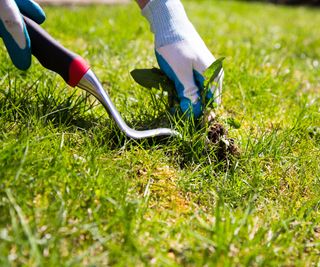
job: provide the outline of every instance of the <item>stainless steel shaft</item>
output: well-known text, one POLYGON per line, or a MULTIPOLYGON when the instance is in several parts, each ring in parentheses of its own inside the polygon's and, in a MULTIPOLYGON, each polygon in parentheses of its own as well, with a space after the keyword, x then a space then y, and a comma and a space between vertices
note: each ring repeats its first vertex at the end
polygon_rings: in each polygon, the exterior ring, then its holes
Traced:
POLYGON ((87 91, 96 97, 100 101, 121 130, 129 137, 135 139, 140 139, 152 137, 163 136, 181 136, 180 132, 167 128, 162 128, 146 130, 135 130, 129 127, 122 118, 120 114, 112 102, 109 96, 102 86, 98 79, 92 70, 88 70, 88 71, 82 78, 77 86, 87 91))

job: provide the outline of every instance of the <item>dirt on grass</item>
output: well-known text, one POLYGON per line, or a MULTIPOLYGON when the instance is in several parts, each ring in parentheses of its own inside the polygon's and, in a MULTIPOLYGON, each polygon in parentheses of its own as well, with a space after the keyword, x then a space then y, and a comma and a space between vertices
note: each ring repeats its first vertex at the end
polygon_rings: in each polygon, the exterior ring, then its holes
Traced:
POLYGON ((235 143, 234 139, 230 138, 227 137, 228 133, 228 131, 219 123, 214 123, 209 127, 208 136, 209 141, 215 146, 216 151, 216 155, 219 161, 226 160, 228 157, 228 155, 237 156, 239 156, 240 152, 238 148, 235 143))
POLYGON ((214 149, 216 156, 219 161, 223 161, 227 160, 230 156, 237 157, 240 155, 240 151, 233 138, 228 138, 228 131, 218 120, 216 116, 213 111, 212 111, 204 115, 204 120, 208 126, 208 136, 207 134, 208 141, 208 145, 214 149))

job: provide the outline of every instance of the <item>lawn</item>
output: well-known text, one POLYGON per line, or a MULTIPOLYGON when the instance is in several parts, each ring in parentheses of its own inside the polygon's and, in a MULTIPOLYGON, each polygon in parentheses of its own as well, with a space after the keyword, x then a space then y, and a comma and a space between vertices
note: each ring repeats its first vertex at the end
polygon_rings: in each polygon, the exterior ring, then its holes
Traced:
POLYGON ((190 126, 169 115, 165 94, 155 89, 150 91, 137 85, 130 76, 131 69, 156 67, 152 37, 147 22, 140 16, 138 7, 133 3, 125 6, 59 7, 44 7, 48 17, 43 27, 67 47, 86 58, 110 95, 113 101, 129 125, 138 129, 162 126, 175 128, 182 132, 183 139, 133 141, 127 138, 121 133, 102 107, 82 91, 69 88, 59 76, 46 70, 34 58, 32 67, 26 72, 17 71, 9 60, 4 48, 0 48, 0 266, 142 266, 146 265, 163 266, 318 266, 320 259, 320 29, 320 10, 304 7, 281 7, 265 4, 224 1, 195 1, 183 1, 190 18, 216 57, 224 57, 225 77, 223 103, 216 112, 241 151, 240 156, 221 161, 216 159, 214 151, 207 148, 204 129, 190 126), (230 121, 237 121, 241 128, 235 127, 230 121))

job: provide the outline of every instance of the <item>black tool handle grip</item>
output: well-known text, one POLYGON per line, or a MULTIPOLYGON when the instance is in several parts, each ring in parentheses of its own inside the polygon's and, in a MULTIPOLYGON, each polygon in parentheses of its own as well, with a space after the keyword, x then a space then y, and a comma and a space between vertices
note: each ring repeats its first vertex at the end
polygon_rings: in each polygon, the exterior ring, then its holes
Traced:
POLYGON ((79 82, 84 75, 90 68, 88 64, 81 57, 65 48, 52 37, 43 29, 36 23, 30 19, 24 16, 24 20, 30 37, 32 54, 35 56, 44 67, 53 71, 61 75, 64 80, 71 86, 73 87, 77 86, 79 82))

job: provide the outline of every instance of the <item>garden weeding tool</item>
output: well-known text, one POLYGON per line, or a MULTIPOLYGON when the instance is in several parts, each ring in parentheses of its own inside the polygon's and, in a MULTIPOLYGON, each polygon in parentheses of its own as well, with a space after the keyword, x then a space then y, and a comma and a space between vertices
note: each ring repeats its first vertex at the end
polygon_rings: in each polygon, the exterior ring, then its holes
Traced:
POLYGON ((85 90, 97 98, 103 105, 110 115, 115 121, 121 130, 129 137, 135 139, 140 139, 159 136, 180 136, 179 132, 166 128, 162 128, 138 131, 131 128, 127 125, 112 102, 109 96, 102 86, 98 79, 84 59, 68 50, 60 44, 36 23, 25 17, 24 18, 32 45, 32 53, 44 67, 53 71, 61 75, 68 85, 74 87, 78 87, 85 90))

